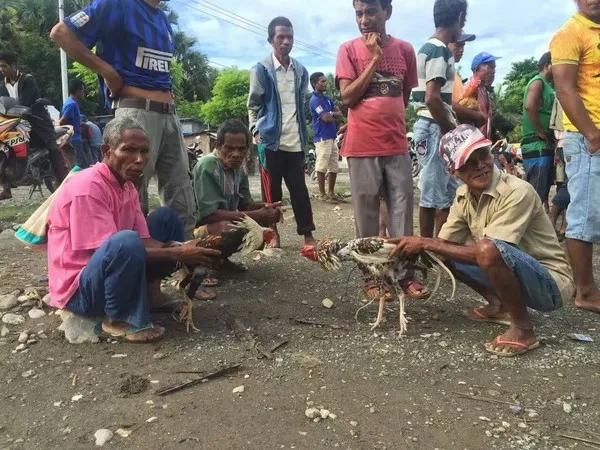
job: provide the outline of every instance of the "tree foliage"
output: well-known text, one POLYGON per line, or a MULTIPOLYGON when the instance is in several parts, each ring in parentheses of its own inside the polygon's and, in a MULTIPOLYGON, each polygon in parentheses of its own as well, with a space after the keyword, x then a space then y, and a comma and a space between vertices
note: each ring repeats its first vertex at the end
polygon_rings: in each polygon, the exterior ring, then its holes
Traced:
POLYGON ((236 68, 230 68, 220 72, 216 78, 212 93, 212 99, 201 107, 201 118, 208 124, 216 127, 226 120, 235 118, 247 123, 247 100, 249 89, 249 71, 239 70, 236 68))

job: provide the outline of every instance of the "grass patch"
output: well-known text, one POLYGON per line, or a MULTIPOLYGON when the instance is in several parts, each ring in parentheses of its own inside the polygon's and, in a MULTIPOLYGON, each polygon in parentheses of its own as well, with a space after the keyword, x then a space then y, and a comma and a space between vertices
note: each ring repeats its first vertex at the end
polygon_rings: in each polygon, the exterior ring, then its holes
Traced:
POLYGON ((38 203, 31 203, 20 205, 8 206, 4 206, 4 205, 0 207, 0 222, 10 224, 16 223, 20 224, 27 220, 32 213, 39 207, 42 202, 38 203))

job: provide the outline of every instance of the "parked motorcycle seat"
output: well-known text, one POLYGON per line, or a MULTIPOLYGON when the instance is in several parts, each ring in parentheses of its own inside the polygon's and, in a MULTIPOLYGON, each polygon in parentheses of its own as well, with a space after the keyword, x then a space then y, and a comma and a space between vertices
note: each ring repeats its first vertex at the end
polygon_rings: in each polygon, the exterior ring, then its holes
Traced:
POLYGON ((6 115, 10 117, 20 117, 18 118, 31 114, 31 110, 29 107, 21 106, 15 106, 7 110, 6 115))

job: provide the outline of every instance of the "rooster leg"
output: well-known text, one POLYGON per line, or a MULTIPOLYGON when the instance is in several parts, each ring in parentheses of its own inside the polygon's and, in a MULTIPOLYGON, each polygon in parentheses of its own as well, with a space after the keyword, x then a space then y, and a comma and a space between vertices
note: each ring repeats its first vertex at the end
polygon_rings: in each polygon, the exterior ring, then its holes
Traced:
POLYGON ((384 309, 386 301, 386 299, 384 295, 382 295, 379 300, 379 304, 378 313, 376 320, 372 325, 371 323, 371 330, 373 330, 379 326, 383 319, 384 309))
POLYGON ((405 295, 402 290, 398 296, 399 304, 399 326, 398 337, 402 337, 406 332, 408 323, 405 312, 405 295))

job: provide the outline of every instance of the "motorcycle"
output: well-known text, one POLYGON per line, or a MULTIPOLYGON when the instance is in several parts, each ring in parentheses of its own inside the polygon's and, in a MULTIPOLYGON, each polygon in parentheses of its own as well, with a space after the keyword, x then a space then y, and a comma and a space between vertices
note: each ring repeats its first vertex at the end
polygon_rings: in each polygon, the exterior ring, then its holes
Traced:
POLYGON ((44 107, 50 103, 42 99, 35 102, 31 108, 17 105, 14 99, 3 96, 0 100, 0 182, 11 187, 30 186, 29 198, 36 191, 42 192, 41 187, 43 183, 52 194, 62 180, 54 171, 67 171, 75 164, 76 156, 74 149, 70 146, 70 139, 73 133, 72 127, 59 127, 49 131, 44 129, 52 126, 44 107), (50 152, 37 130, 32 128, 33 123, 36 127, 45 128, 39 132, 53 133, 53 137, 56 141, 60 156, 55 158, 57 164, 65 166, 53 169, 50 152))

